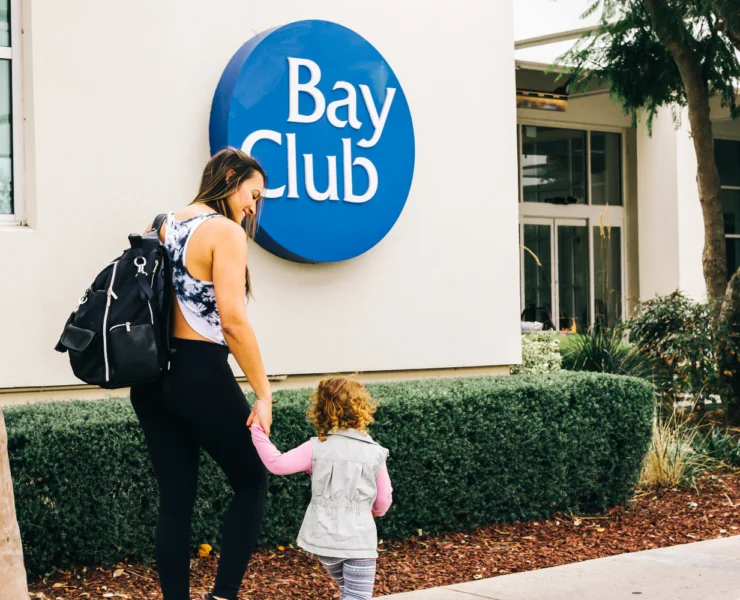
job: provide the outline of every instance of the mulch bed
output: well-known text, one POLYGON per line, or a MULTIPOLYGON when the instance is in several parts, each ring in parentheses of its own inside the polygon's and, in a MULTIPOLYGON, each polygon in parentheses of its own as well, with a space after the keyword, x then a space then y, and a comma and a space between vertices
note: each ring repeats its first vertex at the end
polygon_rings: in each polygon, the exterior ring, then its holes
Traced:
MULTIPOLYGON (((705 477, 696 490, 642 491, 625 507, 615 508, 600 516, 557 515, 545 520, 482 527, 466 534, 435 534, 382 543, 376 582, 376 596, 458 583, 614 555, 740 534, 740 474, 705 477)), ((299 599, 303 600, 338 598, 337 590, 312 557, 291 547, 271 550, 260 550, 253 558, 239 599, 248 600, 299 599)), ((31 598, 102 600, 106 598, 160 600, 156 570, 147 565, 124 563, 110 567, 82 568, 71 571, 58 571, 42 580, 32 582, 31 598)), ((195 599, 212 584, 218 557, 210 556, 192 560, 192 590, 195 599)))

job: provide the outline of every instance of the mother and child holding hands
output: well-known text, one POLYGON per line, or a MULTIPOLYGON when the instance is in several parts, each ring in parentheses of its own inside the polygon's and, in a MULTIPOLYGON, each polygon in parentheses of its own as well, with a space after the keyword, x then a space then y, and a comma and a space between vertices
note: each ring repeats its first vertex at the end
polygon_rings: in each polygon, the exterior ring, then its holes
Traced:
POLYGON ((384 515, 392 503, 392 489, 386 465, 388 451, 373 440, 366 429, 373 422, 374 404, 363 385, 340 376, 323 380, 312 396, 308 416, 318 435, 294 449, 282 454, 269 439, 272 422, 272 395, 255 334, 245 312, 251 289, 247 260, 247 238, 254 237, 267 176, 257 161, 237 149, 227 148, 214 155, 205 167, 197 197, 186 207, 168 214, 159 234, 172 262, 174 297, 171 333, 172 361, 161 381, 131 388, 131 400, 142 428, 159 489, 159 513, 155 537, 157 563, 164 600, 190 600, 190 528, 196 493, 200 448, 204 449, 225 473, 234 494, 223 520, 221 552, 214 588, 202 600, 235 600, 257 540, 264 514, 268 485, 267 471, 279 476, 303 472, 311 474, 312 494, 297 541, 298 546, 315 555, 338 585, 343 599, 372 598, 377 554, 377 534, 374 518, 384 515), (227 361, 231 352, 257 396, 251 408, 227 361))

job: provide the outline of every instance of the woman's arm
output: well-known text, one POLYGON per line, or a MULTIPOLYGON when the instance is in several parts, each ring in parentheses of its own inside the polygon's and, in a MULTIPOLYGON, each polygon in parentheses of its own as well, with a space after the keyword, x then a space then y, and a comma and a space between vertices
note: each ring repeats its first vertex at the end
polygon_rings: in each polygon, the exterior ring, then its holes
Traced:
POLYGON ((374 517, 381 517, 386 514, 392 503, 392 488, 386 464, 384 463, 376 479, 377 492, 377 496, 373 506, 372 513, 374 517))
POLYGON ((250 429, 253 442, 264 465, 272 473, 278 475, 286 475, 301 472, 311 473, 312 461, 311 441, 307 441, 300 446, 284 454, 279 451, 269 439, 261 425, 255 424, 250 429))
POLYGON ((255 334, 247 317, 245 292, 246 282, 245 270, 247 258, 247 241, 244 231, 234 222, 218 219, 221 222, 214 232, 218 237, 213 247, 213 280, 217 305, 219 312, 224 337, 239 366, 244 373, 257 398, 247 424, 250 426, 256 414, 265 431, 269 435, 272 418, 272 395, 255 334))

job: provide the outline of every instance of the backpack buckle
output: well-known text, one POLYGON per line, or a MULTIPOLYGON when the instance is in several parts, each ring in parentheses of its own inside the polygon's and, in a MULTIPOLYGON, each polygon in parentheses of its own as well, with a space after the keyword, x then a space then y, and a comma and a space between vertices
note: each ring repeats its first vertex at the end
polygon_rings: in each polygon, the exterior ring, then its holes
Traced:
POLYGON ((78 308, 87 302, 87 292, 85 292, 80 298, 77 302, 77 308, 78 308))
POLYGON ((142 275, 146 276, 148 275, 144 269, 146 265, 146 258, 139 256, 134 258, 134 264, 137 268, 137 276, 142 275))

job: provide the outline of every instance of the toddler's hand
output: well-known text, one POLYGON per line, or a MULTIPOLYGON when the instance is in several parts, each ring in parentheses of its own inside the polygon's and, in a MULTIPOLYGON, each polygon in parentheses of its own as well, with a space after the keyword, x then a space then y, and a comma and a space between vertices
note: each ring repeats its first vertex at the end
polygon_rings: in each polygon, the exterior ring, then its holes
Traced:
POLYGON ((271 400, 256 400, 246 425, 249 427, 254 423, 258 423, 266 433, 269 437, 272 420, 272 404, 271 400))

